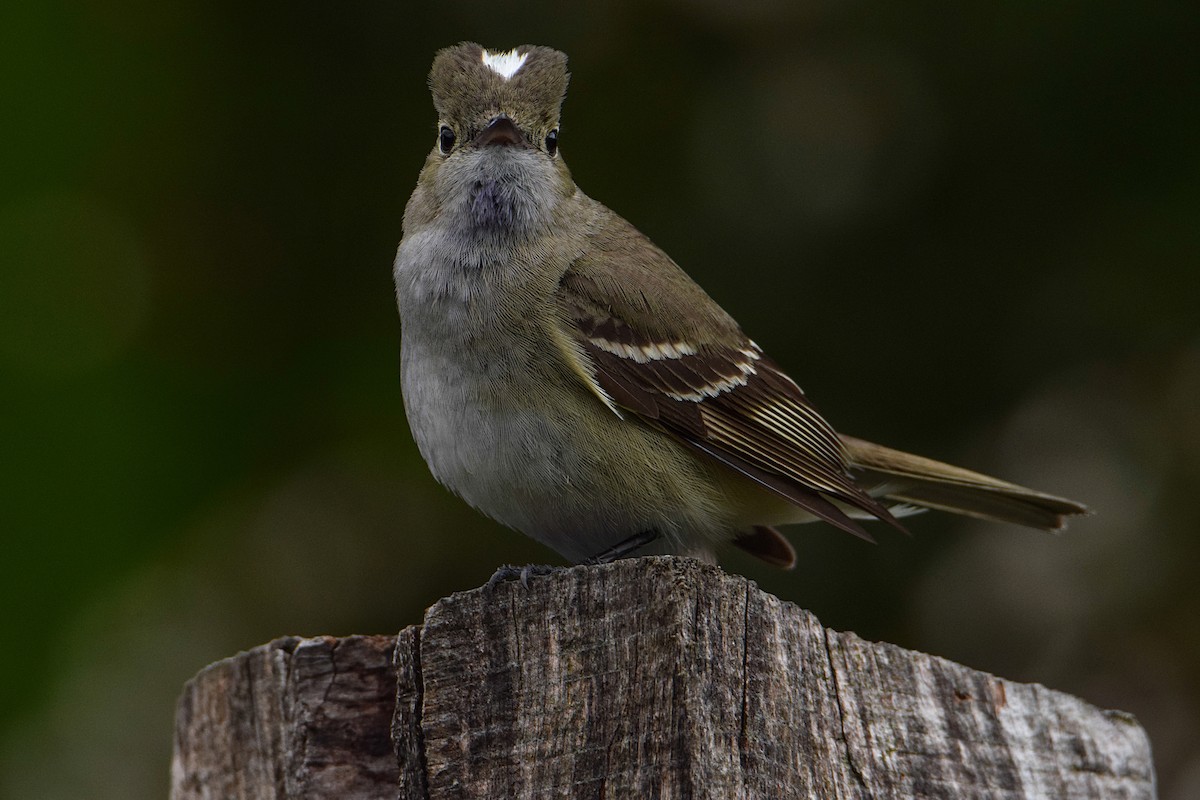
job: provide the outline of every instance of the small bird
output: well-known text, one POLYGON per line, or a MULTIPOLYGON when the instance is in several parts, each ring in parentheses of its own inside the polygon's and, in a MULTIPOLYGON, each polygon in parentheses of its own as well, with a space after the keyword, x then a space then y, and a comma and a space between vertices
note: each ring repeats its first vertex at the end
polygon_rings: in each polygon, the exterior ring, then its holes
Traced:
POLYGON ((663 251, 632 225, 577 188, 559 150, 560 109, 568 85, 567 56, 551 48, 527 45, 501 52, 464 42, 437 52, 429 80, 439 121, 436 139, 405 211, 393 276, 402 325, 401 382, 407 417, 419 449, 436 479, 480 511, 552 548, 570 561, 602 562, 632 554, 675 553, 714 562, 716 546, 729 542, 770 564, 794 566, 796 552, 775 526, 818 520, 870 540, 859 520, 875 518, 904 531, 897 518, 928 508, 1055 531, 1086 508, 1078 503, 835 432, 796 383, 663 251))

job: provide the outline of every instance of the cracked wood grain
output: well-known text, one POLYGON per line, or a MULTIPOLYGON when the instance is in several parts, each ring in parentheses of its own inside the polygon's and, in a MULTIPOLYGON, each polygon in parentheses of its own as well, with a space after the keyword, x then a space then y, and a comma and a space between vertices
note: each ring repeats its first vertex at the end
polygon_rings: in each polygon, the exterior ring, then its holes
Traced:
POLYGON ((1013 683, 934 657, 824 629, 813 615, 761 591, 751 582, 694 561, 649 557, 600 567, 578 567, 533 580, 528 588, 512 583, 447 597, 428 610, 418 643, 420 674, 407 681, 421 701, 397 707, 397 750, 411 753, 417 728, 424 767, 420 784, 403 780, 399 796, 405 800, 465 800, 469 798, 995 798, 1154 798, 1154 772, 1145 733, 1129 715, 1099 710, 1076 698, 1038 686, 1013 683), (410 723, 417 705, 421 723, 410 723))
POLYGON ((1013 683, 938 658, 824 629, 813 615, 759 590, 753 583, 693 561, 662 557, 558 571, 548 576, 452 595, 430 607, 421 626, 407 628, 397 637, 355 637, 372 654, 357 667, 343 656, 348 640, 283 640, 209 667, 188 685, 179 707, 173 797, 372 797, 411 800, 466 800, 470 798, 933 798, 1155 798, 1154 774, 1146 734, 1130 715, 1103 710, 1042 686, 1013 683), (395 756, 380 761, 380 749, 390 734, 395 756), (350 675, 361 668, 371 677, 356 683, 350 675))
POLYGON ((283 638, 206 667, 187 684, 177 706, 171 796, 175 800, 200 800, 236 798, 343 798, 350 800, 394 796, 398 773, 389 732, 394 709, 395 669, 391 663, 397 637, 389 636, 283 638))

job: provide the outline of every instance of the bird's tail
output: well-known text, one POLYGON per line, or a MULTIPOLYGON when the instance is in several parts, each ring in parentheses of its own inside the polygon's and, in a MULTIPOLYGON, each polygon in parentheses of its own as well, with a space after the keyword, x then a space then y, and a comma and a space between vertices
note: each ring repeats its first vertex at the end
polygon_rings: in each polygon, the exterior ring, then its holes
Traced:
POLYGON ((1089 513, 1087 507, 1074 501, 1036 491, 981 474, 926 458, 898 451, 849 436, 841 435, 854 472, 860 483, 874 495, 899 504, 945 511, 985 519, 1006 522, 1044 530, 1059 530, 1065 527, 1067 517, 1089 513))

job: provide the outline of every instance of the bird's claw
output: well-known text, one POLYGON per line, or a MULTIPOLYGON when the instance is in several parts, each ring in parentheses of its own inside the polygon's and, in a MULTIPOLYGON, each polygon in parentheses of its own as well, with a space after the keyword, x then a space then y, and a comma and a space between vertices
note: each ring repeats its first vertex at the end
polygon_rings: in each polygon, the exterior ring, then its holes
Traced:
POLYGON ((538 577, 551 574, 563 568, 552 565, 542 564, 529 564, 521 566, 509 564, 498 568, 485 585, 485 591, 491 592, 500 584, 517 578, 527 591, 530 587, 529 581, 533 577, 538 577))

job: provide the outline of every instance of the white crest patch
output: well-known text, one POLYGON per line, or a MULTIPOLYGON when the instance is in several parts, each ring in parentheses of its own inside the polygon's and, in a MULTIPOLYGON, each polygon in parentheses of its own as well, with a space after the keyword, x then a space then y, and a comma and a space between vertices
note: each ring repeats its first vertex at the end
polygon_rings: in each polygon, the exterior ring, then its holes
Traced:
POLYGON ((529 53, 521 54, 515 49, 502 53, 491 53, 485 49, 482 53, 482 63, 507 81, 523 66, 529 53))

